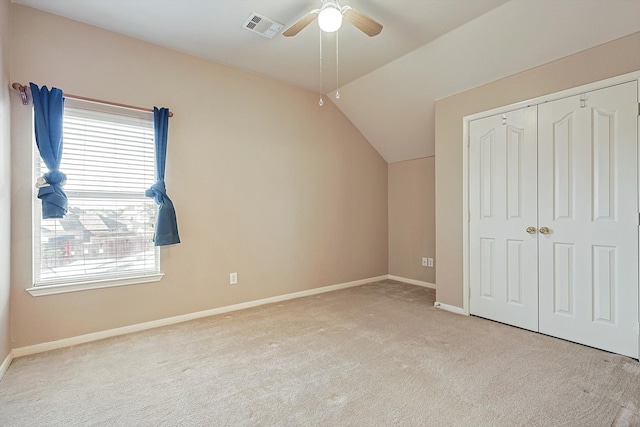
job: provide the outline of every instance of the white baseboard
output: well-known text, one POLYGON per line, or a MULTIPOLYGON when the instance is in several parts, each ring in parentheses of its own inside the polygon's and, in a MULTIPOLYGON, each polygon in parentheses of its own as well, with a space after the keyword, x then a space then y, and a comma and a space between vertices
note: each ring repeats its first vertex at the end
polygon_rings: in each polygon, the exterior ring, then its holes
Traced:
POLYGON ((394 280, 406 283, 424 287, 432 289, 436 289, 436 285, 432 283, 427 282, 413 279, 406 278, 393 275, 387 275, 387 279, 394 280))
POLYGON ((434 303, 434 307, 440 309, 451 312, 457 314, 466 315, 466 314, 463 308, 457 307, 435 301, 437 302, 434 303))
POLYGON ((12 362, 13 358, 13 353, 11 350, 0 366, 0 381, 1 381, 8 369, 12 362))
POLYGON ((381 276, 328 286, 257 300, 188 314, 107 330, 64 339, 28 346, 13 349, 13 357, 19 357, 86 343, 103 339, 131 333, 184 322, 192 320, 273 303, 294 299, 347 288, 387 279, 387 275, 381 276))

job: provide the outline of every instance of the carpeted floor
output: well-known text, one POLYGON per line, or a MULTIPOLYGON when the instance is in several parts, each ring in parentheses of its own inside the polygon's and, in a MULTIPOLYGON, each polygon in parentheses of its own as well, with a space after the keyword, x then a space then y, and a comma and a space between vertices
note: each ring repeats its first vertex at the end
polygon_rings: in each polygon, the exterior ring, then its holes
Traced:
POLYGON ((640 426, 640 364, 635 360, 481 319, 457 315, 432 308, 435 291, 390 280, 250 309, 16 359, 0 383, 0 426, 441 426, 640 426))

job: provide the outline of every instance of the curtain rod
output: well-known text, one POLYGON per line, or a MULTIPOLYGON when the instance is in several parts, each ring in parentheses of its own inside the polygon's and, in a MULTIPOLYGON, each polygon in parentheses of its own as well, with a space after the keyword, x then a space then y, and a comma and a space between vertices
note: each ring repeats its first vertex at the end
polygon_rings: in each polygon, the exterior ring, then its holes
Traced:
MULTIPOLYGON (((71 99, 81 100, 109 105, 131 109, 141 111, 149 112, 153 112, 153 109, 145 108, 138 107, 124 104, 106 101, 64 93, 63 97, 71 99)), ((12 84, 12 88, 19 91, 23 105, 28 105, 28 101, 26 91, 28 87, 16 82, 12 84)), ((169 111, 169 117, 173 117, 173 112, 169 111)))

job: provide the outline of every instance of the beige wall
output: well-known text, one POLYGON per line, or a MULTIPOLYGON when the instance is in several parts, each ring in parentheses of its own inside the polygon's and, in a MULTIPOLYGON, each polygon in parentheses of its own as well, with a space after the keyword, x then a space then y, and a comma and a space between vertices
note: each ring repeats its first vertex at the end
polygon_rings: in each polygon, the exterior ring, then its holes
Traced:
POLYGON ((462 246, 462 119, 466 115, 491 109, 631 72, 640 70, 640 32, 512 76, 441 100, 436 103, 436 221, 437 225, 436 240, 438 267, 436 278, 438 301, 454 306, 463 307, 462 268, 463 261, 462 246))
POLYGON ((422 257, 435 258, 435 157, 429 157, 389 164, 388 174, 389 208, 389 274, 400 277, 435 284, 435 268, 423 267, 420 262, 422 257))
POLYGON ((10 113, 9 90, 9 30, 10 0, 0 0, 0 206, 4 207, 0 211, 0 365, 11 351, 10 332, 10 211, 9 207, 11 202, 10 173, 10 113))
POLYGON ((182 244, 162 249, 162 268, 167 275, 161 282, 32 298, 24 289, 31 285, 31 197, 32 193, 30 109, 12 101, 13 164, 12 283, 13 336, 15 348, 118 327, 278 295, 388 274, 387 164, 332 102, 317 106, 317 95, 268 79, 14 4, 12 8, 11 80, 59 87, 68 93, 141 106, 167 106, 176 114, 170 121, 166 178, 168 193, 176 205, 182 244), (229 272, 238 272, 239 285, 228 285, 229 272))

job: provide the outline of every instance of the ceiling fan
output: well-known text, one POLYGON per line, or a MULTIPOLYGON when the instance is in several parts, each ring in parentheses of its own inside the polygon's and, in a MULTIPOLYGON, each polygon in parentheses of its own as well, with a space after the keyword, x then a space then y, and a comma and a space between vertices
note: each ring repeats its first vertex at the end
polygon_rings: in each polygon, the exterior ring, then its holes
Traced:
POLYGON ((294 36, 317 18, 320 28, 326 32, 332 32, 336 31, 340 28, 343 18, 370 37, 378 35, 384 26, 365 14, 349 6, 340 6, 338 0, 322 0, 322 8, 312 10, 284 31, 283 35, 287 37, 294 36))

